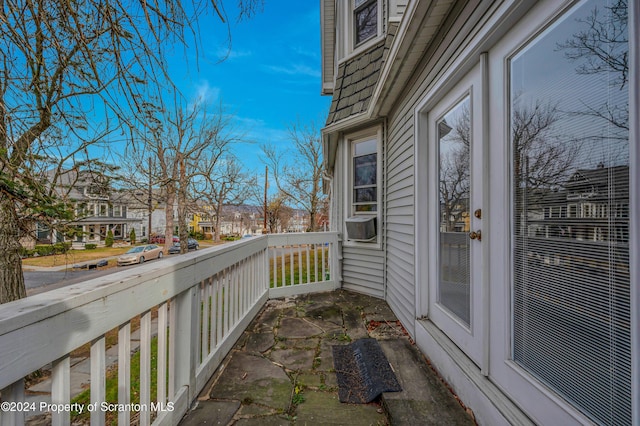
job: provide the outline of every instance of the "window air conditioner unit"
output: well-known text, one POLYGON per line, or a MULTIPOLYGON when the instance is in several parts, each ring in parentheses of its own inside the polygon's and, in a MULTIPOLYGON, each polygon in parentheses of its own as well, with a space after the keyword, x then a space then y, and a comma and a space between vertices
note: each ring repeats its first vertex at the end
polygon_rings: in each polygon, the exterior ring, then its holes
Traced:
POLYGON ((376 216, 354 216, 346 219, 347 236, 348 240, 357 241, 373 241, 376 237, 376 216))

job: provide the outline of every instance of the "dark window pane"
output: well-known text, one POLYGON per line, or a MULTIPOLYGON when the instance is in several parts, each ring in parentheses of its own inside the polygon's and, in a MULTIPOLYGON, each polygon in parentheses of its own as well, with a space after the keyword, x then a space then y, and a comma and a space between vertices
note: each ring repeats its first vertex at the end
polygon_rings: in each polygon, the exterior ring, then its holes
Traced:
POLYGON ((376 187, 367 187, 369 188, 354 189, 354 200, 356 203, 367 202, 373 202, 377 201, 377 192, 376 187))
POLYGON ((355 9, 355 41, 356 45, 372 37, 376 36, 377 32, 377 1, 373 1, 355 9))
POLYGON ((376 185, 376 154, 370 154, 354 158, 354 186, 372 185, 376 185))

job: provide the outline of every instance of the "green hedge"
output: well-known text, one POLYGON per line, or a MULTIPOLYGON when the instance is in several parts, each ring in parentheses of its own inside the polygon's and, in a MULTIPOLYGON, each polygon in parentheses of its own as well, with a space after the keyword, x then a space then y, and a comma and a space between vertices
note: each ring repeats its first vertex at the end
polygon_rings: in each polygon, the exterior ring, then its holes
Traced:
POLYGON ((68 252, 71 247, 71 243, 65 242, 66 243, 61 243, 42 245, 36 245, 33 249, 29 249, 21 248, 21 257, 47 256, 57 254, 63 254, 68 252))

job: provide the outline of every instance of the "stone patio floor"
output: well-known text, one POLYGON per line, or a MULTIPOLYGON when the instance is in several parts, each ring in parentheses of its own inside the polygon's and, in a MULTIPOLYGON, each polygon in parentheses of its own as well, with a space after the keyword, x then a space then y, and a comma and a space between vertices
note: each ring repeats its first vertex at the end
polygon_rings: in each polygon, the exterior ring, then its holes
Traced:
POLYGON ((429 366, 427 361, 412 343, 404 329, 384 300, 338 289, 338 291, 270 300, 244 333, 205 388, 192 409, 182 420, 181 425, 258 425, 262 426, 281 425, 474 425, 472 414, 461 405, 429 366), (356 340, 369 337, 377 339, 404 391, 385 394, 370 404, 347 404, 339 402, 337 381, 333 363, 332 346, 347 344, 356 340))

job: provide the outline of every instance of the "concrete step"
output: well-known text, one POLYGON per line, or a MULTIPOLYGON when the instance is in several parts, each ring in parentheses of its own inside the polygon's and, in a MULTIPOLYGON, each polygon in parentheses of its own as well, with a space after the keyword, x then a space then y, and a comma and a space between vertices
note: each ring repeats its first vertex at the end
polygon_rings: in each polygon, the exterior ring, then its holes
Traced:
POLYGON ((406 339, 379 340, 379 342, 403 390, 399 392, 387 392, 382 395, 382 403, 392 426, 435 425, 465 425, 474 426, 475 422, 437 375, 429 366, 420 351, 406 339))

